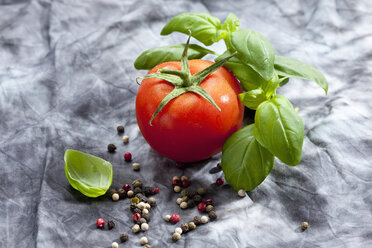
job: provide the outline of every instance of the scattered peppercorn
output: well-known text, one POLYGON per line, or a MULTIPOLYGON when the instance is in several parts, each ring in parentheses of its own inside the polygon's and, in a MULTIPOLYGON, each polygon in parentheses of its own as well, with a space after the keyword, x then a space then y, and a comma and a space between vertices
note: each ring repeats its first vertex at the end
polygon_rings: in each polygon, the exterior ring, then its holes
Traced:
POLYGON ((223 185, 224 183, 224 179, 222 178, 218 178, 216 181, 216 185, 219 186, 223 185))
POLYGON ((197 206, 197 207, 200 212, 204 212, 206 209, 206 204, 202 202, 203 203, 199 203, 197 206))
POLYGON ((180 199, 182 199, 182 202, 187 202, 188 198, 187 196, 184 196, 180 199))
POLYGON ((111 198, 114 193, 116 193, 116 190, 114 189, 110 189, 108 193, 109 197, 111 198))
POLYGON ((177 198, 177 200, 176 201, 179 206, 183 201, 183 199, 181 198, 177 198))
POLYGON ((189 195, 188 195, 191 200, 197 193, 196 192, 196 191, 189 191, 189 195))
POLYGON ((180 181, 188 180, 188 177, 184 175, 183 176, 182 175, 180 179, 182 180, 180 181))
POLYGON ((114 228, 115 226, 115 222, 112 220, 108 220, 107 223, 109 231, 110 230, 114 228))
POLYGON ((125 199, 127 196, 127 194, 125 190, 124 189, 120 189, 116 192, 119 194, 119 198, 121 199, 125 199))
POLYGON ((202 224, 206 224, 209 220, 210 219, 206 216, 202 216, 201 218, 201 222, 202 224))
POLYGON ((186 209, 188 207, 187 202, 185 202, 183 201, 180 205, 181 209, 186 209))
POLYGON ((177 242, 179 239, 180 241, 181 235, 178 233, 174 233, 172 236, 172 240, 175 242, 177 242))
POLYGON ((141 193, 137 193, 136 196, 137 197, 141 200, 139 201, 147 202, 148 200, 148 198, 141 193))
POLYGON ((128 162, 132 160, 132 154, 130 152, 126 152, 124 155, 124 158, 126 162, 128 162))
POLYGON ((120 126, 117 126, 117 132, 119 133, 123 133, 124 132, 124 128, 121 124, 120 126))
POLYGON ((128 192, 127 190, 127 195, 128 197, 132 197, 134 194, 135 193, 131 190, 129 190, 128 192))
POLYGON ((176 223, 180 221, 180 216, 177 214, 173 214, 170 219, 171 222, 175 224, 176 223))
POLYGON ((128 233, 124 232, 125 233, 121 233, 120 236, 120 241, 122 242, 126 242, 129 238, 128 233))
POLYGON ((193 221, 195 225, 199 225, 203 222, 201 222, 201 217, 199 216, 195 216, 193 220, 193 221))
POLYGON ((141 217, 141 214, 139 213, 135 213, 135 215, 134 213, 132 217, 133 221, 137 222, 141 217))
POLYGON ((142 223, 141 226, 141 230, 143 231, 147 231, 149 229, 149 225, 146 223, 142 223))
POLYGON ((112 196, 112 200, 114 201, 118 201, 120 197, 118 193, 114 193, 112 196))
POLYGON ((140 194, 138 193, 142 193, 142 188, 138 187, 136 187, 136 189, 135 187, 133 191, 135 195, 140 194))
POLYGON ((164 220, 168 222, 170 221, 171 217, 171 215, 165 215, 164 220))
POLYGON ((122 141, 125 143, 128 143, 129 141, 129 136, 125 135, 122 137, 122 141))
POLYGON ((243 189, 240 189, 238 192, 238 196, 242 197, 241 198, 245 197, 246 193, 243 189))
POLYGON ((143 223, 147 223, 146 219, 144 218, 140 218, 137 222, 137 224, 142 225, 143 223))
POLYGON ((140 169, 140 164, 138 163, 134 163, 133 162, 132 167, 134 171, 139 171, 140 169))
POLYGON ((193 199, 189 199, 187 202, 188 207, 191 208, 195 207, 195 203, 193 199))
POLYGON ((138 233, 140 230, 140 226, 137 224, 136 224, 132 227, 132 231, 135 233, 138 233))
POLYGON ((140 208, 136 207, 133 209, 133 213, 137 213, 141 214, 142 212, 142 210, 140 208))
POLYGON ((172 179, 172 181, 178 179, 176 180, 180 180, 180 177, 178 176, 174 176, 172 179))
POLYGON ((145 207, 146 205, 144 204, 147 204, 143 202, 139 202, 137 205, 137 207, 141 209, 141 210, 146 208, 145 207))
POLYGON ((147 214, 145 213, 141 215, 143 216, 142 217, 146 219, 147 222, 151 221, 150 220, 150 215, 148 212, 147 214))
POLYGON ((198 204, 202 202, 202 196, 198 194, 194 196, 193 199, 196 205, 197 204, 198 204))
POLYGON ((152 206, 148 203, 146 203, 145 206, 146 209, 150 209, 151 207, 152 206))
POLYGON ((118 248, 119 246, 117 242, 113 242, 112 244, 112 248, 118 248))
POLYGON ((212 221, 216 220, 217 219, 217 215, 215 211, 210 211, 208 215, 209 219, 212 221))
POLYGON ((121 187, 127 192, 131 190, 131 186, 128 184, 125 184, 121 187))
POLYGON ((198 194, 202 196, 206 194, 207 192, 205 188, 199 188, 197 191, 198 194))
POLYGON ((98 218, 96 222, 97 229, 98 228, 103 228, 105 224, 105 222, 102 218, 98 218))
POLYGON ((148 214, 149 213, 148 209, 143 209, 142 212, 142 214, 148 214))
POLYGON ((181 182, 180 179, 176 179, 172 180, 172 184, 173 188, 175 186, 181 186, 181 182))
POLYGON ((146 196, 147 196, 151 195, 152 191, 152 188, 150 187, 144 187, 144 191, 143 191, 146 196))
POLYGON ((206 209, 206 213, 207 211, 208 213, 214 210, 214 209, 213 205, 207 205, 206 209))
POLYGON ((141 237, 140 242, 141 245, 144 245, 148 243, 148 241, 147 237, 141 237))
POLYGON ((190 185, 190 181, 188 180, 182 180, 182 187, 186 188, 187 187, 190 185))
POLYGON ((148 200, 148 202, 151 206, 155 206, 156 204, 156 199, 152 197, 151 196, 148 200))
POLYGON ((140 201, 138 197, 134 197, 129 201, 133 204, 138 204, 140 201))
POLYGON ((175 233, 183 234, 182 233, 182 229, 180 227, 176 227, 178 228, 175 228, 175 233))
POLYGON ((151 193, 153 195, 157 194, 158 192, 159 194, 160 189, 156 187, 154 188, 152 188, 151 193))
POLYGON ((148 244, 144 244, 146 245, 143 247, 148 248, 152 248, 154 247, 148 244))
POLYGON ((181 191, 181 195, 184 196, 188 196, 189 195, 189 191, 185 189, 181 191))
POLYGON ((133 181, 132 184, 133 188, 138 188, 136 187, 141 188, 142 188, 143 184, 142 181, 141 181, 138 179, 137 179, 133 181))
POLYGON ((107 147, 108 152, 112 153, 115 152, 116 148, 117 147, 113 144, 109 144, 107 147))
POLYGON ((174 192, 176 192, 177 193, 181 191, 181 187, 177 185, 177 186, 174 187, 174 192))
POLYGON ((189 222, 188 227, 189 227, 189 231, 194 230, 196 228, 196 224, 193 222, 189 222))
POLYGON ((207 205, 212 205, 213 204, 213 200, 209 198, 207 199, 203 202, 207 205))
POLYGON ((182 223, 180 227, 181 227, 182 231, 182 233, 186 233, 190 230, 189 229, 188 223, 182 223))
POLYGON ((302 230, 304 230, 308 229, 309 225, 309 223, 307 222, 302 222, 301 225, 302 230))

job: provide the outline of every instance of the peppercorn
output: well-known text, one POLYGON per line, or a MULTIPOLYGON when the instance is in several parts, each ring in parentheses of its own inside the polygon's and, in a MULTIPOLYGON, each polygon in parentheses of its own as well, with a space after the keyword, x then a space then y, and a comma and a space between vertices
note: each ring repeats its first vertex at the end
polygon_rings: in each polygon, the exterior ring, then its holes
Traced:
POLYGON ((201 217, 199 216, 195 216, 193 220, 194 224, 196 225, 200 225, 201 223, 201 217))
POLYGON ((148 208, 147 210, 146 208, 142 210, 142 214, 148 214, 149 213, 148 208))
POLYGON ((182 223, 180 227, 181 227, 182 231, 182 233, 186 233, 190 230, 189 229, 188 223, 182 223))
POLYGON ((112 244, 112 248, 118 248, 119 246, 117 242, 113 242, 112 244))
POLYGON ((175 233, 183 234, 182 233, 182 229, 180 227, 176 227, 178 228, 175 228, 175 233))
POLYGON ((124 155, 124 158, 126 162, 128 162, 132 160, 132 154, 130 152, 126 152, 124 155))
POLYGON ((184 164, 180 162, 176 162, 175 165, 176 168, 183 168, 184 166, 184 164))
POLYGON ((110 189, 108 193, 109 197, 112 198, 112 195, 117 192, 116 191, 115 189, 110 189))
POLYGON ((180 177, 181 181, 188 180, 188 177, 183 175, 182 177, 181 175, 181 179, 180 177))
POLYGON ((116 148, 117 147, 113 144, 109 144, 107 147, 108 152, 112 153, 115 152, 116 148))
POLYGON ((141 217, 141 214, 139 213, 134 213, 132 217, 133 221, 137 222, 141 217))
POLYGON ((145 207, 146 205, 144 204, 147 204, 143 202, 139 202, 137 205, 137 207, 141 209, 141 210, 146 208, 145 207))
POLYGON ((144 245, 148 243, 148 241, 147 237, 141 237, 140 242, 141 245, 144 245))
POLYGON ((188 196, 189 195, 189 191, 185 189, 181 191, 181 195, 184 196, 188 196))
POLYGON ((138 193, 142 193, 142 188, 138 187, 136 187, 136 189, 135 187, 133 191, 135 195, 140 194, 138 193))
POLYGON ((142 223, 141 226, 141 230, 143 231, 147 231, 149 229, 149 225, 146 223, 142 223))
POLYGON ((144 187, 144 191, 143 191, 146 196, 147 196, 151 195, 152 189, 151 187, 144 187))
POLYGON ((133 188, 142 188, 143 184, 142 181, 141 181, 137 179, 133 181, 132 184, 133 188))
POLYGON ((201 222, 202 224, 206 224, 209 220, 210 219, 206 216, 202 216, 201 218, 201 222))
POLYGON ((119 198, 121 199, 125 199, 127 196, 127 194, 125 190, 124 189, 120 189, 116 192, 119 194, 119 198))
POLYGON ((142 225, 140 224, 147 223, 146 219, 142 217, 143 218, 140 218, 137 222, 137 224, 142 225))
POLYGON ((160 189, 156 187, 154 188, 152 188, 151 193, 153 195, 157 194, 158 192, 159 194, 160 189))
POLYGON ((188 207, 187 202, 185 202, 183 201, 180 205, 181 209, 186 209, 188 207))
POLYGON ((187 204, 190 209, 191 208, 195 207, 195 204, 194 200, 190 199, 187 201, 187 204))
POLYGON ((122 137, 122 141, 125 143, 128 143, 129 141, 129 136, 125 135, 122 137))
POLYGON ((206 209, 206 204, 204 203, 199 203, 197 206, 197 207, 200 212, 204 212, 206 209))
POLYGON ((130 185, 128 184, 124 184, 122 187, 126 192, 130 191, 132 189, 130 185))
POLYGON ((210 211, 208 215, 209 219, 212 221, 216 220, 217 219, 217 215, 215 211, 210 211))
POLYGON ((177 198, 177 200, 176 201, 179 206, 183 201, 183 199, 181 198, 177 198))
POLYGON ((140 201, 144 202, 148 202, 148 198, 141 193, 137 193, 136 196, 136 197, 140 199, 140 201))
POLYGON ((174 187, 174 192, 176 192, 177 193, 181 191, 181 187, 177 185, 177 186, 174 187))
POLYGON ((148 203, 146 203, 145 208, 147 209, 151 209, 151 205, 148 203))
POLYGON ((134 163, 133 162, 132 167, 134 171, 139 171, 140 169, 140 164, 138 163, 134 163))
POLYGON ((136 224, 132 227, 132 231, 135 233, 138 233, 140 230, 140 226, 137 224, 136 224))
POLYGON ((181 186, 181 182, 180 179, 176 179, 172 180, 172 184, 173 188, 175 186, 181 186))
POLYGON ((151 196, 148 200, 148 202, 151 206, 155 206, 156 204, 156 199, 152 197, 151 196))
POLYGON ((212 205, 213 204, 213 200, 209 198, 207 199, 203 202, 207 205, 212 205))
POLYGON ((243 189, 240 189, 238 192, 238 196, 242 197, 241 198, 245 197, 246 193, 243 189))
POLYGON ((164 220, 168 222, 170 221, 171 217, 171 215, 165 215, 164 220))
POLYGON ((141 214, 142 212, 142 210, 140 208, 136 207, 133 209, 133 213, 137 213, 141 214))
POLYGON ((148 248, 152 248, 154 247, 148 244, 144 244, 146 245, 143 247, 148 248))
POLYGON ((134 197, 129 201, 134 204, 138 204, 140 201, 138 197, 134 197))
POLYGON ((181 237, 182 236, 178 233, 174 233, 172 236, 172 240, 175 242, 177 242, 181 237))
POLYGON ((302 222, 301 224, 301 228, 302 230, 306 230, 309 226, 309 223, 307 222, 302 222))
POLYGON ((188 197, 191 199, 197 194, 196 191, 189 191, 189 193, 188 197))
POLYGON ((145 219, 146 219, 147 222, 151 221, 150 220, 150 215, 148 212, 147 214, 145 213, 141 215, 143 216, 142 217, 145 219))
POLYGON ((98 218, 96 222, 97 229, 98 228, 103 228, 105 224, 105 222, 102 218, 98 218))
POLYGON ((129 238, 128 233, 124 232, 125 233, 121 233, 120 236, 120 241, 122 242, 126 242, 129 238))
POLYGON ((189 222, 188 227, 189 227, 189 231, 194 230, 196 228, 196 224, 193 222, 189 222))
POLYGON ((118 193, 114 193, 112 196, 112 200, 114 201, 118 201, 120 197, 118 193))
POLYGON ((180 199, 182 199, 182 202, 187 202, 188 198, 187 196, 184 196, 180 199))
POLYGON ((119 133, 123 133, 124 132, 124 128, 121 124, 120 126, 117 126, 117 132, 119 133))
POLYGON ((207 205, 206 209, 206 213, 207 211, 208 213, 214 210, 214 209, 213 205, 207 205))
POLYGON ((172 181, 175 180, 180 180, 180 177, 178 176, 174 176, 172 179, 172 181))
POLYGON ((177 214, 173 214, 170 219, 171 222, 175 224, 176 223, 180 221, 180 216, 177 214))
POLYGON ((224 179, 220 178, 219 177, 216 181, 216 185, 219 186, 223 185, 224 183, 224 179))
POLYGON ((193 197, 193 199, 196 205, 197 204, 198 204, 202 202, 202 196, 197 194, 193 197))
POLYGON ((128 192, 127 190, 127 195, 128 197, 132 197, 134 194, 135 193, 131 190, 129 190, 128 192))
POLYGON ((115 222, 112 220, 108 220, 107 223, 109 231, 110 230, 114 228, 115 226, 115 222))
POLYGON ((206 194, 207 193, 206 189, 201 187, 201 189, 200 187, 197 191, 198 194, 202 196, 206 194))
POLYGON ((190 185, 190 181, 188 180, 182 180, 182 187, 186 188, 187 187, 190 185))

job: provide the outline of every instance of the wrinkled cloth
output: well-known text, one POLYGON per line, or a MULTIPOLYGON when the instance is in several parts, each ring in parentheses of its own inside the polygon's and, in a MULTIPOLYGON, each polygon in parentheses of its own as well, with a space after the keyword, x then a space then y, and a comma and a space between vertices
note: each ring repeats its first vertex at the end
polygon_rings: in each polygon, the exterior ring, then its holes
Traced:
MULTIPOLYGON (((129 232, 129 241, 119 247, 140 247, 139 238, 147 235, 150 245, 158 247, 372 247, 372 88, 371 84, 372 68, 372 1, 276 1, 222 1, 218 0, 190 1, 101 0, 93 1, 59 0, 52 1, 40 0, 1 0, 0 5, 0 197, 0 247, 110 247, 113 241, 119 242, 119 233, 129 232), (134 70, 133 62, 141 52, 152 47, 185 42, 188 36, 177 33, 160 37, 160 31, 170 18, 185 12, 206 12, 223 19, 231 12, 238 16, 242 27, 260 32, 272 43, 277 54, 292 57, 315 66, 324 73, 329 83, 328 95, 313 82, 294 79, 277 91, 290 99, 304 121, 305 131, 302 162, 297 167, 290 167, 277 160, 271 173, 261 185, 241 200, 228 184, 218 187, 213 183, 222 173, 208 173, 220 160, 220 154, 200 163, 195 163, 183 169, 175 168, 174 162, 159 155, 150 148, 140 133, 135 116, 136 77, 147 72, 134 70), (88 198, 70 186, 64 174, 64 151, 69 148, 84 151, 108 160, 113 164, 114 173, 112 186, 117 188, 138 178, 147 185, 160 187, 160 192, 156 197, 159 205, 151 211, 150 231, 136 235, 131 232, 132 223, 128 200, 113 202, 106 197, 88 198), (218 219, 182 236, 180 242, 172 243, 171 236, 176 226, 164 221, 162 216, 179 212, 183 223, 191 220, 198 210, 180 210, 170 184, 173 175, 188 175, 194 188, 206 186, 215 202, 218 219), (97 230, 94 223, 98 217, 117 221, 114 230, 97 230), (133 172, 130 163, 124 162, 123 154, 128 151, 133 152, 133 161, 142 164, 140 172, 133 172), (129 144, 123 144, 115 128, 120 124, 125 126, 125 132, 130 138, 129 144), (118 148, 115 154, 107 153, 108 143, 115 143, 118 148), (302 232, 300 226, 302 221, 309 221, 309 229, 302 232)), ((218 52, 224 52, 223 42, 211 46, 218 52)))

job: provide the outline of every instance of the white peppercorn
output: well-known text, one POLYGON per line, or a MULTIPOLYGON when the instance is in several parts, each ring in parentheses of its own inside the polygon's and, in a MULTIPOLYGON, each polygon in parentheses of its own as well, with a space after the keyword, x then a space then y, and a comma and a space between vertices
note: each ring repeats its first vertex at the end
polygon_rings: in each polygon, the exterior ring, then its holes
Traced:
POLYGON ((188 207, 187 202, 181 202, 180 206, 181 208, 182 209, 186 209, 188 207))
POLYGON ((177 200, 176 201, 179 206, 182 202, 183 201, 182 198, 177 198, 177 200))
POLYGON ((181 191, 181 187, 177 185, 174 187, 174 192, 179 193, 181 191))
POLYGON ((147 237, 141 237, 140 242, 141 245, 144 245, 148 243, 148 241, 147 237))
POLYGON ((238 192, 238 196, 242 198, 245 197, 246 193, 243 189, 240 189, 238 192))
POLYGON ((181 181, 188 180, 188 177, 186 176, 181 176, 181 181))
POLYGON ((118 201, 120 197, 118 193, 114 193, 113 195, 112 193, 112 200, 114 201, 118 201))
POLYGON ((151 209, 151 205, 149 203, 145 203, 145 209, 151 209))
POLYGON ((137 207, 141 209, 141 210, 144 209, 145 209, 146 203, 142 202, 141 202, 137 204, 137 207))
POLYGON ((112 248, 118 248, 119 246, 117 242, 113 242, 112 244, 112 248))
POLYGON ((175 229, 175 233, 183 234, 182 233, 182 228, 178 227, 176 228, 175 229))
POLYGON ((210 219, 206 216, 202 216, 201 219, 201 223, 206 224, 209 220, 210 219))
POLYGON ((174 233, 172 236, 172 240, 175 242, 177 242, 181 237, 182 236, 178 233, 174 233))
POLYGON ((165 215, 164 220, 168 222, 170 221, 171 215, 165 215))
POLYGON ((128 143, 129 141, 129 136, 125 135, 122 137, 122 141, 125 143, 128 143))
POLYGON ((132 167, 134 171, 139 171, 140 169, 140 164, 138 163, 134 163, 133 162, 132 167))
POLYGON ((136 224, 132 227, 132 231, 135 233, 138 233, 140 230, 140 226, 137 224, 136 224))
POLYGON ((146 208, 142 210, 142 214, 148 214, 149 213, 148 208, 147 210, 146 208))
POLYGON ((129 197, 132 197, 134 194, 135 193, 131 190, 130 189, 127 193, 128 198, 129 197))
POLYGON ((147 231, 149 229, 149 225, 146 223, 142 223, 141 226, 141 230, 143 231, 147 231))

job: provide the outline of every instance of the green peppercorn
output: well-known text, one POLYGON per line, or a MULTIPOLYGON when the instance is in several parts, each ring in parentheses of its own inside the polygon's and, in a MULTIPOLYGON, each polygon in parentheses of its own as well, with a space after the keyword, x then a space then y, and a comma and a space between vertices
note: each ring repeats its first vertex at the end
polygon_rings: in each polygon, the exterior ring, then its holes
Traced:
POLYGON ((214 210, 214 209, 213 205, 208 205, 206 208, 206 212, 208 212, 208 213, 214 210))
POLYGON ((203 222, 201 222, 201 217, 199 216, 195 216, 193 220, 193 221, 195 225, 199 225, 203 222))
POLYGON ((108 220, 107 225, 108 225, 108 229, 110 230, 114 228, 115 226, 115 222, 112 220, 108 220))
POLYGON ((217 215, 215 211, 210 211, 208 215, 209 219, 212 221, 216 220, 217 219, 217 215))
POLYGON ((195 203, 193 199, 189 199, 187 202, 188 207, 191 208, 195 207, 195 203))
POLYGON ((198 189, 197 192, 199 195, 203 196, 207 193, 206 189, 201 187, 201 188, 198 189))
POLYGON ((302 222, 301 224, 301 228, 302 230, 306 230, 309 226, 309 223, 307 222, 302 222))
POLYGON ((202 196, 198 194, 194 196, 193 199, 196 205, 197 204, 198 204, 202 202, 202 196))
POLYGON ((129 238, 128 233, 124 232, 125 233, 121 233, 120 236, 120 241, 122 242, 126 242, 129 238))
POLYGON ((189 225, 189 231, 194 230, 196 228, 196 224, 193 222, 189 222, 188 227, 189 225))
POLYGON ((142 188, 143 184, 140 180, 137 179, 133 181, 132 184, 133 188, 142 188))
POLYGON ((187 202, 188 200, 188 196, 184 196, 180 199, 182 199, 182 202, 187 202))
POLYGON ((189 196, 189 191, 185 189, 181 191, 181 195, 184 197, 185 196, 189 196))
POLYGON ((127 194, 125 190, 124 189, 120 189, 116 192, 119 194, 119 198, 121 199, 125 199, 127 196, 127 194))
POLYGON ((181 227, 182 231, 182 233, 186 233, 190 230, 189 229, 188 223, 182 223, 180 227, 181 227))
POLYGON ((138 197, 134 197, 131 199, 131 203, 136 204, 138 204, 140 201, 138 197))
POLYGON ((108 152, 112 153, 115 152, 116 148, 117 147, 113 144, 109 144, 107 147, 108 152))
POLYGON ((148 203, 152 206, 156 206, 156 199, 152 197, 151 197, 149 198, 148 199, 148 203))

